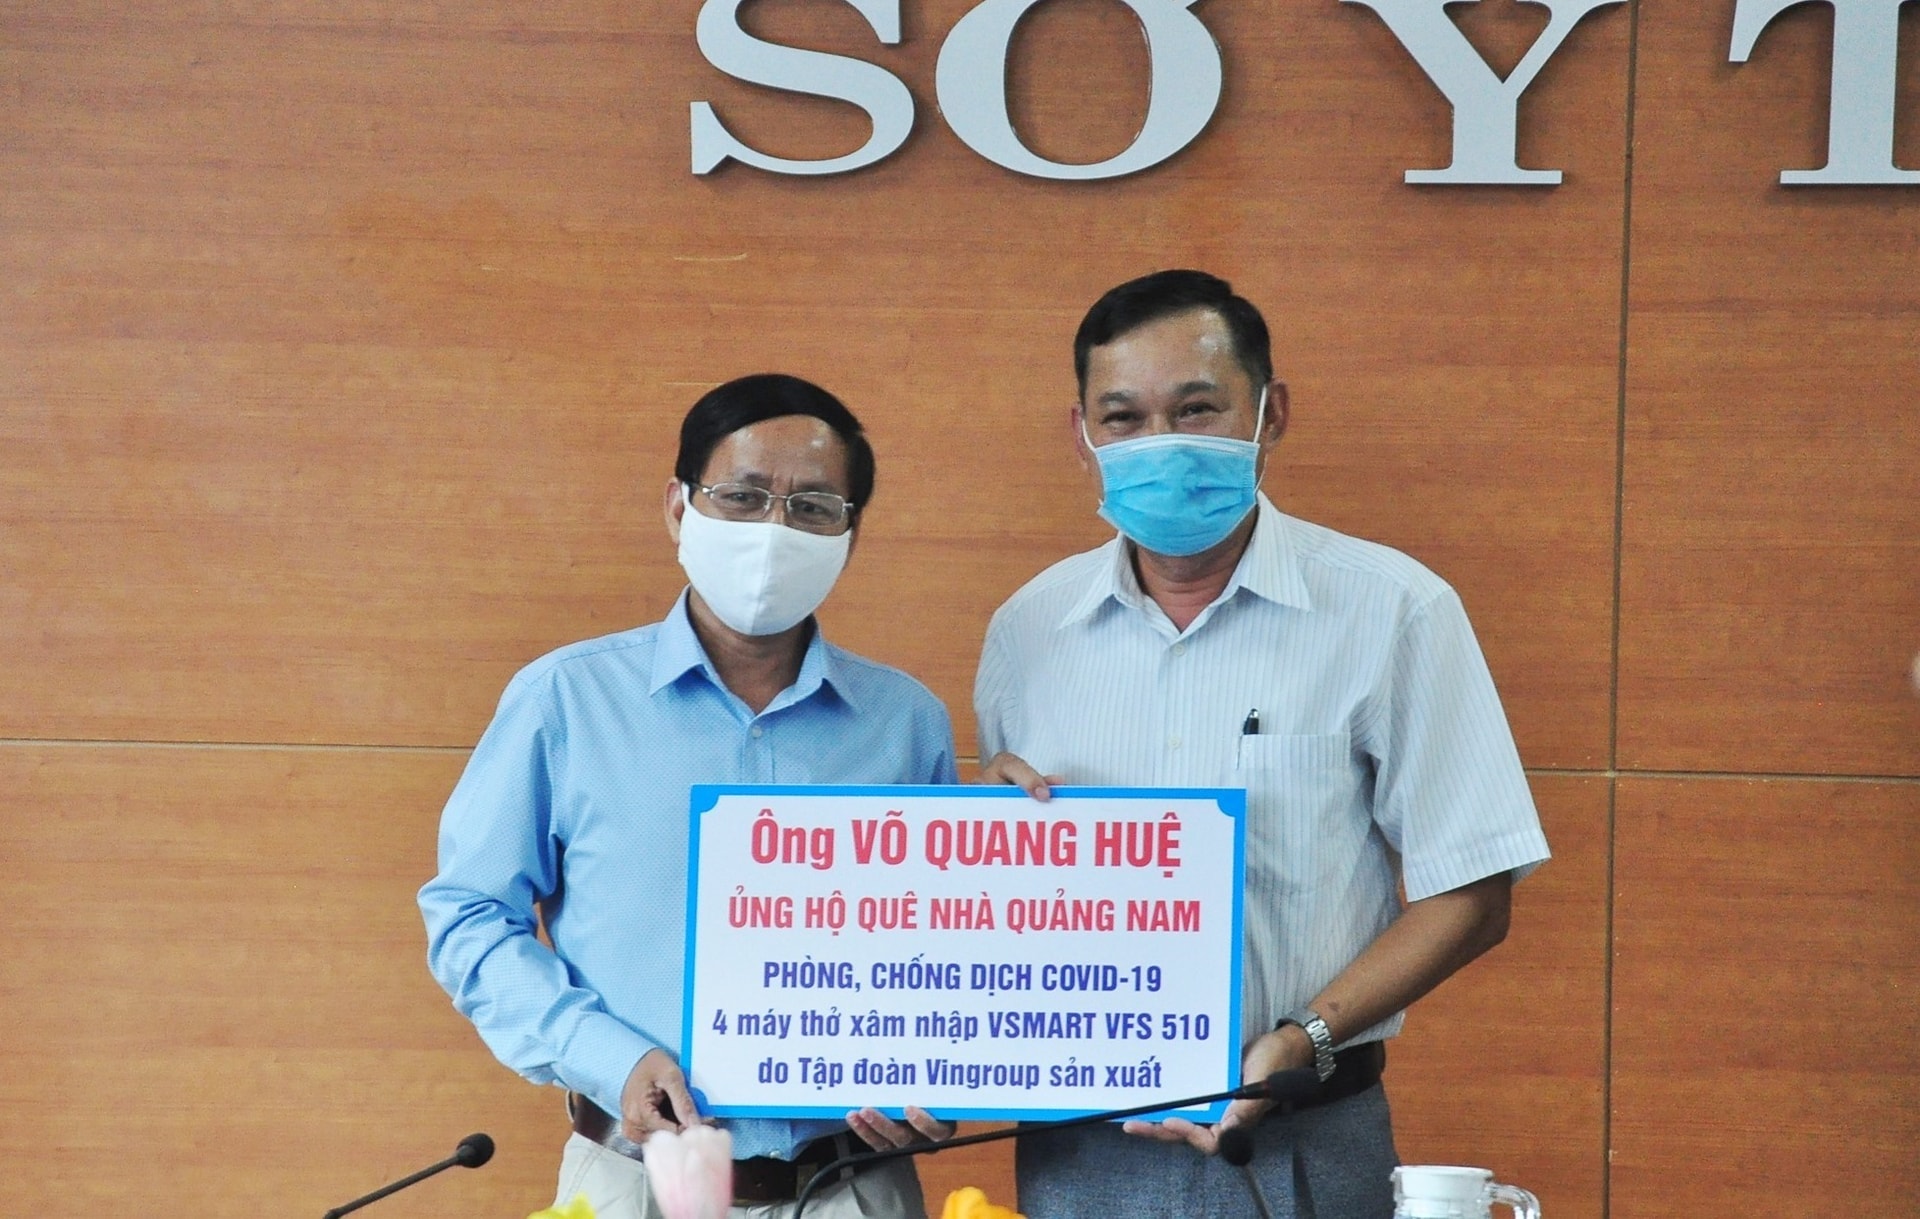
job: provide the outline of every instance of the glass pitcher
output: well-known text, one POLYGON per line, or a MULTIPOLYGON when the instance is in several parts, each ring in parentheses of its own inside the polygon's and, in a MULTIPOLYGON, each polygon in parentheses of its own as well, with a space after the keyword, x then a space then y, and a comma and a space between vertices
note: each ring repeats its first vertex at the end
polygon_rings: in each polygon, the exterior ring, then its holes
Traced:
POLYGON ((1420 1165, 1397 1167, 1392 1174, 1395 1196, 1394 1219, 1491 1219, 1490 1207, 1496 1203, 1510 1207, 1516 1219, 1540 1219, 1539 1200, 1525 1189, 1494 1182, 1491 1170, 1473 1167, 1420 1165))

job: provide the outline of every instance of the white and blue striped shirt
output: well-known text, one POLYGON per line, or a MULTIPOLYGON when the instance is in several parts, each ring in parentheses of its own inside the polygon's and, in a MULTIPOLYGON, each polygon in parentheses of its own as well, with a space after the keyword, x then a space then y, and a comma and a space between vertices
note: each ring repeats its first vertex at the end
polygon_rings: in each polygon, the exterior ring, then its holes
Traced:
MULTIPOLYGON (((974 687, 982 759, 1006 750, 1072 785, 1244 787, 1248 793, 1243 1029, 1249 1041, 1313 997, 1383 931, 1398 913, 1397 879, 1413 901, 1507 870, 1518 880, 1549 855, 1506 718, 1462 606, 1451 587, 1407 555, 1283 515, 1262 495, 1252 541, 1223 593, 1182 633, 1140 588, 1123 539, 1057 563, 1027 584, 995 612, 974 687)), ((1398 1013, 1350 1041, 1391 1037, 1403 1020, 1398 1013)))
MULTIPOLYGON (((528 1079, 581 1091, 607 1113, 620 1114, 622 1089, 635 1062, 657 1046, 681 1054, 691 784, 946 784, 956 782, 952 730, 945 707, 908 675, 827 644, 815 631, 794 683, 756 715, 722 683, 689 623, 684 593, 664 622, 558 649, 514 677, 442 815, 438 875, 420 891, 432 972, 499 1059, 528 1079), (552 948, 536 937, 542 917, 552 948)), ((846 1128, 837 1120, 728 1120, 736 1156, 787 1156, 811 1138, 846 1128)))

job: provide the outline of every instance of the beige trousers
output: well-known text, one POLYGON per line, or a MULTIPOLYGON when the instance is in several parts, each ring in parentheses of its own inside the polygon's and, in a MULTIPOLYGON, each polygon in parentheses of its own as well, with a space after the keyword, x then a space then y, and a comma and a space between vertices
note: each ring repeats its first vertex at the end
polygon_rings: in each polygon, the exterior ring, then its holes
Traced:
MULTIPOLYGON (((577 1195, 585 1195, 598 1219, 664 1219, 647 1188, 645 1167, 640 1162, 614 1152, 576 1133, 565 1143, 555 1205, 564 1205, 577 1195)), ((809 1198, 804 1219, 926 1219, 923 1196, 911 1158, 902 1158, 869 1169, 849 1180, 822 1186, 809 1198)), ((728 1219, 790 1219, 796 1207, 791 1203, 731 1208, 728 1219)))

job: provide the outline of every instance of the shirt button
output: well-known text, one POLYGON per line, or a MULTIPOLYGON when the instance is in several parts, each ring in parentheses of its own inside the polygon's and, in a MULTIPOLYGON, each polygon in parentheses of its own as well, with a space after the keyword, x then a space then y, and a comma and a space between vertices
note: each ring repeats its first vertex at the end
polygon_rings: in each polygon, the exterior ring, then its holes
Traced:
POLYGON ((1180 737, 1176 735, 1169 738, 1169 749, 1177 750, 1181 747, 1182 741, 1180 737))
POLYGON ((1183 643, 1177 643, 1172 646, 1171 650, 1172 654, 1176 657, 1184 656, 1187 646, 1183 643))
POLYGON ((764 737, 764 729, 761 725, 755 724, 750 729, 750 735, 756 739, 764 737))

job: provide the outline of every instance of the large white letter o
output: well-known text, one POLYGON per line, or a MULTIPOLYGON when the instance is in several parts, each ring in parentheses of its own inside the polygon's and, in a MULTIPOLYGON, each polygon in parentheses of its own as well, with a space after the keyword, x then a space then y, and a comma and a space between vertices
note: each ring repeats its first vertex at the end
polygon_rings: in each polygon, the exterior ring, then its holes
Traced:
POLYGON ((1193 0, 1122 0, 1140 20, 1147 40, 1151 69, 1148 112, 1141 130, 1128 148, 1106 161, 1081 165, 1053 162, 1031 152, 1015 133, 1007 107, 1006 70, 1012 35, 1021 17, 1043 0, 985 0, 954 25, 942 48, 936 68, 936 96, 946 122, 964 143, 987 159, 1015 172, 1055 180, 1094 180, 1130 175, 1164 161, 1191 143, 1211 120, 1222 91, 1222 64, 1219 46, 1203 22, 1188 9, 1193 0))

